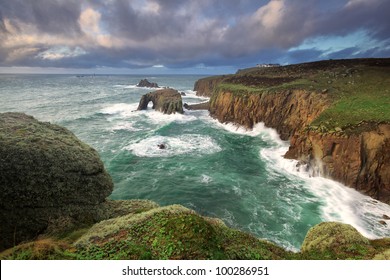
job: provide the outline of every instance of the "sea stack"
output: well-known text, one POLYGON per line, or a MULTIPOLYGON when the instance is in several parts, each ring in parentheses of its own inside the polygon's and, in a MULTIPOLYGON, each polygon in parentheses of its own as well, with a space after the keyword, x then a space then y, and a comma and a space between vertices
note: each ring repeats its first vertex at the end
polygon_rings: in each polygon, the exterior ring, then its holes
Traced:
POLYGON ((146 79, 142 79, 137 85, 139 87, 157 88, 159 88, 158 84, 154 82, 150 82, 146 79))
POLYGON ((179 113, 181 114, 184 112, 183 109, 181 94, 176 90, 168 88, 169 89, 163 89, 148 93, 142 96, 137 110, 146 110, 149 102, 152 102, 153 108, 157 111, 163 112, 165 114, 179 113))

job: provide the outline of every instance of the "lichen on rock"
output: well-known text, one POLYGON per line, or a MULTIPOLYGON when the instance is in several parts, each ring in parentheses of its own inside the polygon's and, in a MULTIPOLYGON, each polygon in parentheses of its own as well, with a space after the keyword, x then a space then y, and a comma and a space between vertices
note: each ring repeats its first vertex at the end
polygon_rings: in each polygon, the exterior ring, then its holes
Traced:
POLYGON ((355 228, 350 225, 337 222, 325 222, 317 225, 310 229, 307 234, 305 238, 301 248, 302 252, 306 252, 314 250, 318 252, 330 251, 335 250, 339 250, 340 246, 352 244, 355 245, 368 245, 369 241, 366 237, 362 236, 355 228))
POLYGON ((110 176, 106 171, 97 151, 79 140, 72 132, 60 126, 38 121, 32 117, 21 113, 2 113, 0 117, 0 199, 2 203, 0 207, 1 239, 0 249, 6 248, 25 240, 33 238, 40 234, 55 220, 62 219, 65 215, 74 221, 89 222, 96 221, 96 207, 103 203, 113 190, 113 183, 110 176))

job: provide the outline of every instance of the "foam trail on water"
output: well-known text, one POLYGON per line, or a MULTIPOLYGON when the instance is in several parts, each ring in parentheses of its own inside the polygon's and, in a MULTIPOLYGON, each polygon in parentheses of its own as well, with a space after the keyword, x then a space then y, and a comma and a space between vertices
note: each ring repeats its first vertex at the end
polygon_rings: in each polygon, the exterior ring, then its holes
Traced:
POLYGON ((143 110, 137 111, 138 103, 134 103, 130 104, 122 103, 112 104, 100 110, 100 112, 106 115, 110 115, 109 120, 122 119, 126 120, 131 117, 142 118, 148 118, 152 123, 156 124, 160 124, 164 125, 172 122, 183 123, 190 122, 195 120, 198 118, 193 114, 188 113, 186 114, 181 114, 177 113, 173 114, 164 114, 161 112, 156 111, 151 108, 152 103, 150 102, 147 110, 143 110))
POLYGON ((129 104, 123 103, 116 103, 118 104, 113 104, 109 105, 101 110, 100 112, 107 115, 117 115, 121 117, 126 117, 136 110, 137 110, 138 104, 138 103, 129 104))
POLYGON ((125 147, 124 149, 130 151, 134 154, 140 157, 169 157, 177 155, 188 154, 193 154, 197 155, 202 154, 210 154, 218 152, 222 150, 220 146, 209 136, 200 135, 196 134, 183 134, 181 135, 172 137, 168 136, 160 136, 156 135, 145 139, 140 140, 125 147), (164 144, 165 148, 161 150, 158 145, 164 144))

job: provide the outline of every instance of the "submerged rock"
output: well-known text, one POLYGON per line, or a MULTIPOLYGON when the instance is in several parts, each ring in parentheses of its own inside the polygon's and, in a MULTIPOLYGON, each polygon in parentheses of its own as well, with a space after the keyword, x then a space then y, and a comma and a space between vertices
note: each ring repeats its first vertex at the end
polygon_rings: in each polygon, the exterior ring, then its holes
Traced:
POLYGON ((40 122, 30 116, 20 113, 2 113, 0 117, 0 217, 0 234, 1 238, 0 249, 6 248, 35 237, 47 229, 50 223, 61 220, 68 224, 69 220, 80 222, 91 222, 96 221, 96 207, 103 202, 113 189, 113 184, 111 178, 105 169, 97 151, 82 142, 70 131, 57 125, 40 122))
POLYGON ((139 87, 144 87, 155 88, 159 88, 158 84, 154 82, 150 82, 146 79, 142 79, 137 85, 139 87))
POLYGON ((176 90, 167 88, 169 89, 163 89, 148 93, 142 96, 137 110, 143 110, 147 109, 149 102, 153 102, 153 108, 157 111, 163 112, 165 114, 169 114, 177 112, 183 114, 183 108, 181 94, 176 90))

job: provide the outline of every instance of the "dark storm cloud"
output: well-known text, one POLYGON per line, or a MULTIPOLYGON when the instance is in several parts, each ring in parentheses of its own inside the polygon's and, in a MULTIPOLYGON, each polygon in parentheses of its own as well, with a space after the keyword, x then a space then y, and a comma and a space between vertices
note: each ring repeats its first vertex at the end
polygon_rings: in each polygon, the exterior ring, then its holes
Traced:
POLYGON ((0 0, 0 5, 3 16, 7 16, 12 21, 18 20, 19 21, 36 27, 43 32, 64 34, 63 33, 77 34, 80 30, 77 22, 81 9, 81 1, 73 0, 63 1, 55 0, 51 1, 45 0, 0 0))
POLYGON ((180 0, 55 0, 51 1, 43 0, 28 1, 22 0, 0 0, 0 66, 39 66, 83 68, 91 68, 100 66, 137 68, 161 64, 172 68, 189 67, 197 65, 216 66, 234 65, 238 67, 243 67, 263 63, 291 63, 328 58, 353 57, 357 55, 377 56, 389 54, 389 50, 385 48, 389 44, 390 30, 390 22, 387 18, 390 10, 390 0, 331 0, 327 1, 279 0, 217 0, 213 1, 207 0, 184 1, 180 0), (319 37, 343 36, 363 30, 375 46, 363 49, 347 41, 345 48, 332 51, 314 47, 297 49, 305 40, 319 37))

